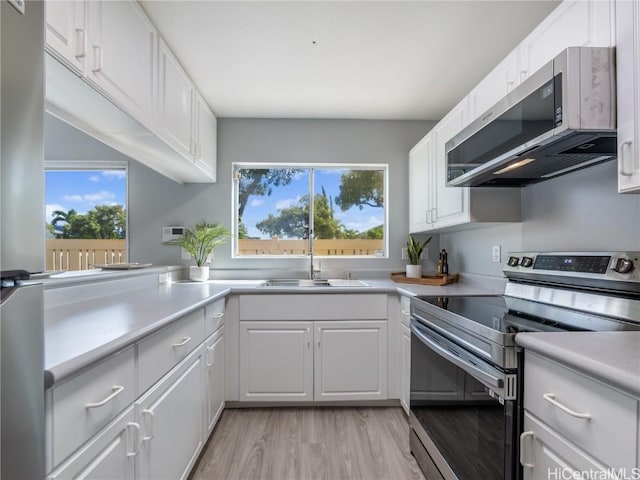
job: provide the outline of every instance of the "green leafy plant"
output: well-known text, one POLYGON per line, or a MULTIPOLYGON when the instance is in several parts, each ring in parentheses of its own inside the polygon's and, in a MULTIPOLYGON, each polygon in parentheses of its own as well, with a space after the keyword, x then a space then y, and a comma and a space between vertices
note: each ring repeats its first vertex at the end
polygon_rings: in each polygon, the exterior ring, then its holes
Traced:
POLYGON ((207 259, 213 250, 225 242, 231 235, 230 231, 222 224, 214 223, 209 223, 205 220, 202 220, 190 228, 186 228, 182 237, 168 242, 168 244, 180 246, 193 256, 197 266, 202 268, 206 263, 207 259))
POLYGON ((408 235, 407 250, 407 254, 409 258, 409 263, 412 265, 419 265, 420 257, 426 245, 431 241, 432 237, 428 237, 421 245, 412 235, 408 235))

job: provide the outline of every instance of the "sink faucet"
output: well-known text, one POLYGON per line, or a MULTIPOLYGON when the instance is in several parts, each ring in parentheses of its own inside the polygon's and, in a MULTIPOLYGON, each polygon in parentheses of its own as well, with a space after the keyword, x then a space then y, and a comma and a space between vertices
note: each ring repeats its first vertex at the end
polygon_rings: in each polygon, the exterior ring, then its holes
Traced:
POLYGON ((315 272, 313 262, 313 234, 311 230, 312 229, 309 229, 308 240, 308 245, 310 262, 309 279, 314 281, 315 277, 315 272))

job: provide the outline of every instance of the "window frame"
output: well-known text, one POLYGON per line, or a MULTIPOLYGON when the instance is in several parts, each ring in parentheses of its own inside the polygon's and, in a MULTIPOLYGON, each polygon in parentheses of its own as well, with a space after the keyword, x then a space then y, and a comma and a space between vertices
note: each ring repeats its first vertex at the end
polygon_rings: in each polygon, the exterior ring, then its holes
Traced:
MULTIPOLYGON (((309 180, 309 188, 310 198, 314 197, 314 175, 310 172, 319 169, 383 170, 383 194, 384 198, 383 231, 383 245, 384 251, 382 255, 318 255, 314 253, 314 258, 323 259, 377 260, 390 258, 389 245, 389 213, 390 209, 389 186, 389 164, 381 163, 335 163, 259 162, 232 162, 231 189, 231 217, 231 260, 252 260, 261 259, 266 260, 297 259, 308 258, 310 254, 300 255, 238 255, 238 248, 238 190, 239 179, 237 175, 238 170, 245 169, 275 169, 280 168, 285 169, 305 169, 310 171, 309 180)), ((313 202, 310 202, 309 208, 311 220, 313 223, 313 202)))
MULTIPOLYGON (((78 160, 45 160, 44 164, 45 182, 46 180, 46 172, 50 170, 63 171, 93 171, 116 170, 124 170, 126 175, 125 194, 126 229, 125 242, 125 262, 129 262, 130 244, 129 199, 129 162, 123 161, 78 160)), ((46 208, 46 191, 45 194, 45 204, 42 208, 46 208)))

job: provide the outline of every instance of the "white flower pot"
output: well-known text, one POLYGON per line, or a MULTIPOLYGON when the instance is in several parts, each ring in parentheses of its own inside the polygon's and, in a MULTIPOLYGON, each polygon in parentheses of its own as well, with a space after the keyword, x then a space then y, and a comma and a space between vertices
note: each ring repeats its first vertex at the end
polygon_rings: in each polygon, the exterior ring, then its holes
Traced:
POLYGON ((422 276, 422 265, 406 265, 406 277, 409 278, 421 278, 422 276))
POLYGON ((189 279, 193 281, 203 282, 209 280, 209 266, 200 266, 202 267, 194 266, 189 266, 189 279))

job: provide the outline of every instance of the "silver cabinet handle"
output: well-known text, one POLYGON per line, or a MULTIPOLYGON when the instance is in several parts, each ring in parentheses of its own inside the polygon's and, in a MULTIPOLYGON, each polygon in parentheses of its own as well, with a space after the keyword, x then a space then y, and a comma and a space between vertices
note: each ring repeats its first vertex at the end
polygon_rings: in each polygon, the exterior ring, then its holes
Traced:
POLYGON ((94 67, 91 72, 97 73, 102 71, 103 67, 103 50, 100 46, 96 45, 93 46, 94 56, 94 67))
POLYGON ((114 385, 112 388, 112 393, 108 396, 102 400, 98 402, 91 402, 86 404, 85 407, 87 409, 100 407, 103 406, 112 400, 126 389, 122 386, 118 385, 114 385))
POLYGON ((84 29, 76 28, 76 36, 78 49, 78 53, 74 56, 79 59, 86 57, 86 35, 84 29))
POLYGON ((149 424, 150 426, 149 430, 150 434, 142 437, 142 441, 149 441, 153 439, 154 437, 154 417, 155 419, 154 411, 151 409, 146 409, 142 410, 142 417, 149 416, 150 420, 149 424))
POLYGON ((211 318, 218 319, 224 317, 224 313, 222 312, 216 314, 211 318))
POLYGON ((191 341, 191 337, 183 337, 182 341, 178 343, 174 343, 172 346, 175 348, 184 346, 185 345, 189 342, 191 341))
POLYGON ((215 344, 210 346, 206 347, 206 367, 210 367, 213 366, 214 362, 213 357, 213 353, 215 348, 215 344), (209 361, 209 358, 211 358, 211 361, 209 361))
POLYGON ((437 208, 433 208, 432 211, 432 223, 436 223, 438 219, 437 210, 437 208))
POLYGON ((631 171, 627 171, 625 170, 626 158, 624 154, 625 148, 625 146, 631 147, 632 143, 632 141, 626 141, 622 143, 621 143, 619 148, 620 162, 620 169, 619 171, 620 175, 627 176, 632 176, 633 172, 631 169, 631 171))
POLYGON ((545 393, 542 395, 545 400, 566 413, 574 417, 588 420, 591 419, 591 414, 587 413, 582 413, 572 410, 556 400, 555 398, 555 394, 551 393, 545 393))
POLYGON ((401 314, 405 316, 410 316, 410 312, 406 310, 401 310, 401 314))
POLYGON ((536 433, 532 431, 526 431, 521 434, 520 439, 520 462, 523 467, 528 468, 533 468, 536 466, 532 463, 529 463, 525 461, 524 456, 524 440, 528 437, 533 437, 536 433))
POLYGON ((140 426, 138 423, 134 422, 128 422, 127 425, 127 429, 129 428, 133 428, 135 433, 134 441, 134 445, 138 448, 136 448, 131 452, 127 452, 127 457, 129 458, 137 456, 139 453, 139 438, 140 426))

